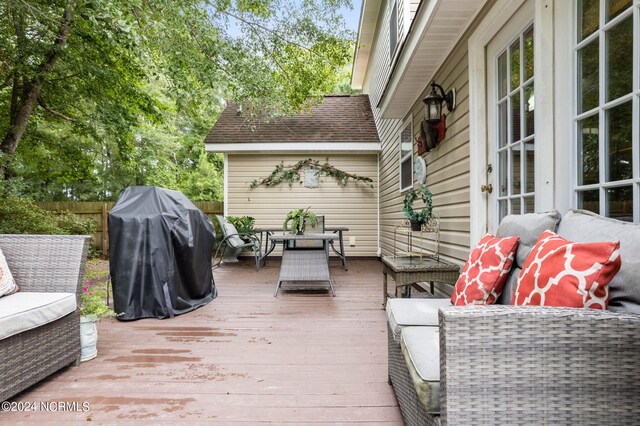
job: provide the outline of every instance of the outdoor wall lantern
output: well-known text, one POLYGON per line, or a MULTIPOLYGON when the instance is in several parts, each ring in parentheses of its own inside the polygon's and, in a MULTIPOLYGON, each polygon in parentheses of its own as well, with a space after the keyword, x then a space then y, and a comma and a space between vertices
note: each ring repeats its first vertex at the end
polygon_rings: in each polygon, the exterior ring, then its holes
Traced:
POLYGON ((428 137, 432 138, 431 144, 435 145, 443 138, 446 130, 445 121, 445 116, 442 112, 443 103, 446 105, 448 112, 454 111, 456 98, 455 89, 451 89, 446 93, 441 86, 432 81, 431 86, 431 92, 422 100, 425 104, 425 120, 428 125, 428 137))

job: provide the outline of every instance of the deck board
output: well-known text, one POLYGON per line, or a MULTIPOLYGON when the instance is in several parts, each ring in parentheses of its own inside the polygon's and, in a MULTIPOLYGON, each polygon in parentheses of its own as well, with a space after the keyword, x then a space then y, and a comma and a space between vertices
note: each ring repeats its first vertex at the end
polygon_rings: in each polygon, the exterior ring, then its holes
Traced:
POLYGON ((87 412, 7 412, 0 414, 1 422, 91 421, 95 423, 176 422, 231 424, 235 423, 308 424, 403 424, 391 387, 387 383, 386 322, 381 303, 381 263, 376 260, 349 260, 350 271, 342 271, 337 260, 332 258, 331 272, 336 284, 336 298, 327 291, 297 292, 282 290, 277 298, 272 297, 280 266, 276 258, 256 273, 248 260, 234 265, 224 265, 214 273, 219 297, 205 307, 169 320, 148 319, 130 322, 105 319, 99 325, 98 358, 64 370, 13 399, 31 402, 66 401, 89 402, 90 408, 87 412))

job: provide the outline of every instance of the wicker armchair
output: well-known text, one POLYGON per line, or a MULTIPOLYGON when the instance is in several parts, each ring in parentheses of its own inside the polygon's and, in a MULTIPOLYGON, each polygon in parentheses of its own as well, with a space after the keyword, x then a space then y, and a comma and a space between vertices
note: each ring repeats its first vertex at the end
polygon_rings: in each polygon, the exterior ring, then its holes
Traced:
POLYGON ((511 425, 547 424, 552 425, 637 425, 640 412, 640 315, 581 309, 492 305, 488 306, 446 307, 439 309, 440 349, 440 415, 427 414, 418 399, 399 345, 389 331, 389 374, 406 422, 410 425, 478 425, 482 424, 511 425))
MULTIPOLYGON (((20 287, 20 292, 58 292, 75 293, 79 303, 90 237, 78 236, 18 235, 0 235, 0 246, 6 258, 13 276, 20 287)), ((4 401, 69 364, 78 363, 80 354, 79 329, 79 308, 76 311, 48 324, 9 337, 0 341, 0 358, 3 364, 2 374, 0 374, 0 401, 4 401)))

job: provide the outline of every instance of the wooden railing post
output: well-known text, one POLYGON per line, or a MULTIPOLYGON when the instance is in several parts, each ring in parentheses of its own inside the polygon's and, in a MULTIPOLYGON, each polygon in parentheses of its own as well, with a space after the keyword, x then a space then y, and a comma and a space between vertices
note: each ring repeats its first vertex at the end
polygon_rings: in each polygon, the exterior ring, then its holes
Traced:
POLYGON ((103 227, 102 236, 102 251, 104 257, 108 256, 108 245, 109 241, 108 234, 108 212, 107 203, 105 202, 102 207, 102 229, 103 227))

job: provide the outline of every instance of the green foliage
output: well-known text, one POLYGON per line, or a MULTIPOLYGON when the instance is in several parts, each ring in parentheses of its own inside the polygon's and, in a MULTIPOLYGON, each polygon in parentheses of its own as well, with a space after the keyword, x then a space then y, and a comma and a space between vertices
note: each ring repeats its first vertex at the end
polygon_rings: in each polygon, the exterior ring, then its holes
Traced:
POLYGON ((324 163, 319 163, 321 161, 310 159, 301 160, 295 164, 285 166, 282 161, 269 176, 259 179, 253 179, 250 183, 250 188, 252 189, 262 185, 269 187, 278 185, 286 182, 291 188, 296 181, 301 182, 301 171, 307 168, 316 169, 321 176, 330 176, 335 178, 340 186, 346 186, 349 180, 351 179, 357 182, 363 182, 368 184, 373 189, 373 179, 345 172, 331 165, 327 158, 324 163))
POLYGON ((86 317, 92 318, 96 320, 105 317, 114 317, 118 315, 105 303, 106 291, 104 288, 92 287, 91 282, 85 282, 82 291, 80 305, 80 315, 86 317))
POLYGON ((35 200, 112 200, 128 185, 157 185, 180 190, 194 200, 222 200, 222 161, 219 155, 205 153, 203 139, 223 107, 223 98, 241 105, 249 121, 298 112, 345 80, 340 70, 350 62, 352 46, 337 9, 347 4, 347 0, 181 0, 77 0, 7 0, 0 3, 0 170, 8 163, 11 180, 2 186, 16 195, 27 194, 35 200), (16 102, 27 102, 29 87, 40 87, 38 100, 25 113, 29 122, 15 149, 2 140, 15 129, 16 102), (68 38, 61 44, 56 44, 65 9, 72 14, 68 38))
POLYGON ((234 215, 226 217, 227 222, 233 224, 239 234, 250 233, 254 232, 255 217, 247 216, 235 217, 234 215))
POLYGON ((426 184, 422 184, 417 190, 413 189, 408 192, 405 196, 403 204, 403 209, 402 211, 407 218, 412 221, 417 221, 421 223, 427 222, 432 216, 432 195, 426 184), (426 206, 421 210, 417 211, 413 209, 413 204, 419 197, 426 206))
POLYGON ((307 224, 313 227, 317 226, 318 222, 317 216, 313 212, 309 212, 309 207, 305 209, 303 208, 293 210, 288 213, 285 220, 283 224, 283 229, 288 229, 290 223, 290 230, 291 234, 302 233, 305 231, 307 224))
POLYGON ((54 235, 58 234, 77 235, 92 235, 95 231, 95 222, 90 219, 82 219, 67 211, 57 214, 40 208, 28 199, 11 196, 2 199, 0 203, 0 234, 45 234, 54 235))

